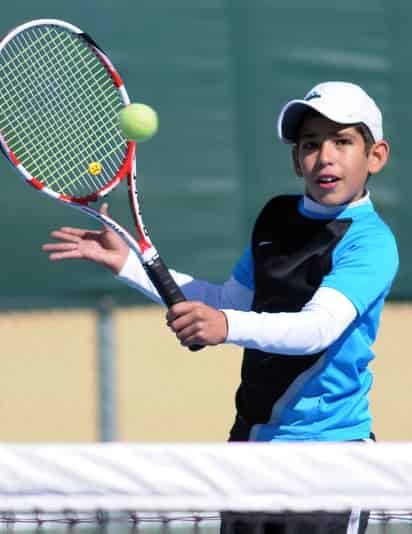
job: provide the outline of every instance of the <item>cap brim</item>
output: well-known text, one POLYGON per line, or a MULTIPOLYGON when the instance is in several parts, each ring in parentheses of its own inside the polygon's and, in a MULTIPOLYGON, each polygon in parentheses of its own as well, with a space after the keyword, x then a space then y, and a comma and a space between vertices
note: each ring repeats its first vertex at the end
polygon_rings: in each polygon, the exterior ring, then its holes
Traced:
POLYGON ((326 106, 321 106, 319 101, 292 100, 284 106, 280 113, 277 125, 278 135, 281 141, 290 144, 296 144, 303 115, 308 110, 313 110, 325 117, 337 123, 344 124, 356 124, 360 122, 365 122, 360 117, 357 119, 352 116, 349 120, 348 117, 340 115, 339 112, 334 109, 329 110, 326 106))
POLYGON ((304 100, 292 100, 284 106, 279 115, 277 125, 278 135, 281 141, 290 144, 295 144, 297 141, 299 127, 304 113, 309 109, 314 110, 324 115, 324 113, 321 113, 316 106, 304 100))

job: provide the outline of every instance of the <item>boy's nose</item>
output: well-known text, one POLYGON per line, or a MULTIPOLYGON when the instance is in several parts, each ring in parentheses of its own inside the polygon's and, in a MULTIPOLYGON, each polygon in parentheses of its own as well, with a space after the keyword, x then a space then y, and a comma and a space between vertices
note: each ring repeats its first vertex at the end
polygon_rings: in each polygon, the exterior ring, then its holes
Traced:
POLYGON ((333 162, 333 158, 334 148, 332 143, 328 141, 324 141, 320 146, 319 151, 319 162, 324 165, 328 164, 333 162))

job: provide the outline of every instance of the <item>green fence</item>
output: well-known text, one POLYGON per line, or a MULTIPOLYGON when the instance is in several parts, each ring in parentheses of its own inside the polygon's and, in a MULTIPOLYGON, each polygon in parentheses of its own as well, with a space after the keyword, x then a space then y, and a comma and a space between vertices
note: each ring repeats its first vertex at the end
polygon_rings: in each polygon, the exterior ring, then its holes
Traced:
MULTIPOLYGON (((392 145, 391 161, 383 173, 370 182, 375 205, 397 235, 401 256, 401 269, 391 295, 393 299, 411 299, 412 255, 406 239, 409 229, 409 199, 412 188, 409 172, 409 131, 412 124, 412 112, 409 104, 412 75, 409 58, 412 5, 408 1, 348 0, 344 3, 298 0, 73 0, 69 2, 45 0, 16 0, 2 11, 1 29, 3 33, 18 24, 34 18, 62 18, 86 30, 106 50, 123 77, 132 100, 146 102, 159 110, 160 133, 137 152, 143 216, 155 243, 167 263, 178 270, 217 282, 224 280, 249 239, 252 222, 265 200, 276 194, 301 191, 302 183, 293 174, 288 147, 277 141, 273 125, 280 108, 289 98, 300 97, 318 81, 343 80, 359 83, 378 101, 384 111, 386 136, 392 145)), ((78 262, 51 264, 40 250, 50 230, 64 224, 94 226, 87 218, 33 193, 3 161, 0 162, 3 190, 0 200, 2 239, 2 273, 0 283, 0 307, 5 308, 52 306, 91 306, 104 295, 112 295, 117 303, 143 302, 136 294, 94 265, 78 262)), ((111 215, 128 226, 131 222, 125 188, 121 187, 110 196, 111 215)))

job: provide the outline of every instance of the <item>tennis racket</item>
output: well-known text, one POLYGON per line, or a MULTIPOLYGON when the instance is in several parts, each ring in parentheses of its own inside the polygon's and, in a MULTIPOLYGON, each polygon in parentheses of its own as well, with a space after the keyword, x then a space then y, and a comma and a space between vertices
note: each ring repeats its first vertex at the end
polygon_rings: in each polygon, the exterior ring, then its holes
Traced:
MULTIPOLYGON (((105 53, 88 35, 72 24, 54 19, 39 19, 18 26, 7 34, 0 43, 0 148, 10 163, 34 189, 66 205, 77 209, 116 231, 139 257, 150 279, 167 307, 185 300, 183 293, 172 277, 151 241, 141 216, 136 185, 136 143, 126 139, 120 131, 118 113, 130 101, 122 80, 105 53), (114 220, 89 206, 111 192, 125 178, 127 178, 129 198, 134 221, 137 239, 114 220)), ((193 351, 201 346, 192 346, 193 351)))

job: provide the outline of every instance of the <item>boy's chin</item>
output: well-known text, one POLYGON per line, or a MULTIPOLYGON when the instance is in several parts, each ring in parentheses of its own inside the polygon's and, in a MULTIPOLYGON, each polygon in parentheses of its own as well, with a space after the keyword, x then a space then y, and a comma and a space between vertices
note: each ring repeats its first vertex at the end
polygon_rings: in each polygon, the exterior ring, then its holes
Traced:
POLYGON ((325 206, 330 206, 330 207, 348 204, 354 201, 353 195, 345 195, 341 193, 332 193, 334 192, 323 194, 318 194, 311 192, 306 192, 306 195, 314 201, 325 206))

